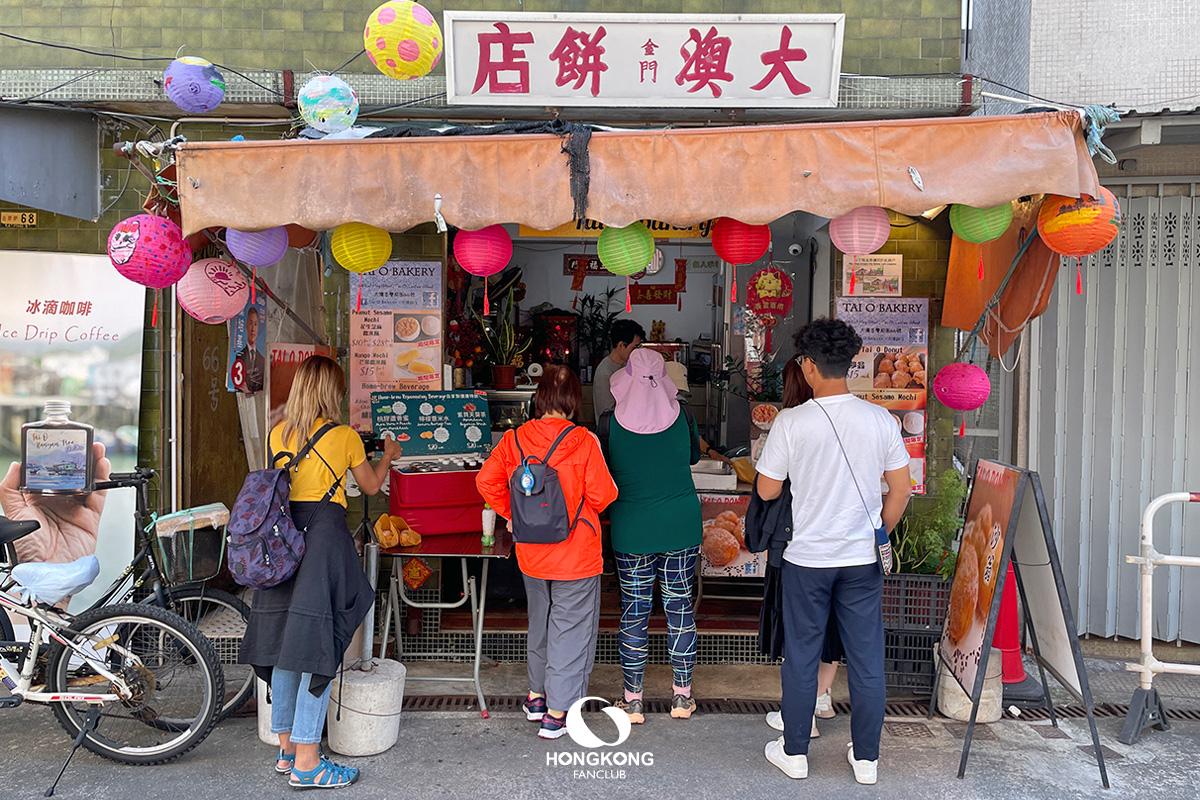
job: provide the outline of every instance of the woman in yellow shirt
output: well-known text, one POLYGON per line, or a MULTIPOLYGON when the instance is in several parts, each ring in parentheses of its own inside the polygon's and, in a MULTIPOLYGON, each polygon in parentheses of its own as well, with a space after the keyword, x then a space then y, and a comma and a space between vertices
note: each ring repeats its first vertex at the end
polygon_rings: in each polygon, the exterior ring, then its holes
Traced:
POLYGON ((333 677, 354 634, 375 597, 359 562, 345 516, 346 502, 343 481, 348 469, 366 494, 375 495, 388 477, 391 462, 402 454, 398 441, 385 439, 382 459, 370 464, 359 434, 346 425, 326 426, 340 418, 340 406, 347 389, 344 373, 335 361, 323 356, 311 356, 299 366, 287 402, 284 419, 270 432, 268 455, 274 465, 289 458, 325 428, 305 458, 291 471, 291 517, 305 532, 306 552, 294 576, 274 588, 256 591, 239 661, 250 664, 272 688, 272 732, 279 735, 281 747, 274 767, 280 774, 289 774, 292 787, 336 788, 357 781, 359 770, 334 764, 320 755, 319 746, 333 677))

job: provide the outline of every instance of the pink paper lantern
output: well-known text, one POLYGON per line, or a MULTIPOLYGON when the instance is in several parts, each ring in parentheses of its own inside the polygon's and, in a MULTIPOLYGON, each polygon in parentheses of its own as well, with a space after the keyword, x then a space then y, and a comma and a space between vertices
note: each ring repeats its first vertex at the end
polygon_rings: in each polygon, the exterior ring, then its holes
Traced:
POLYGON ((461 267, 472 275, 486 277, 499 272, 507 266, 513 256, 513 244, 510 235, 502 225, 495 224, 476 231, 460 230, 455 237, 453 247, 455 258, 461 267))
POLYGON ((226 239, 230 252, 238 261, 257 267, 265 267, 275 264, 283 258, 288 247, 288 232, 286 227, 281 226, 257 232, 245 232, 228 228, 226 239))
POLYGON ((244 309, 250 297, 250 285, 235 263, 216 258, 208 258, 193 263, 176 287, 177 298, 185 312, 201 322, 208 324, 222 323, 234 317, 244 309))
POLYGON ((141 214, 122 220, 112 230, 108 239, 107 250, 111 263, 124 278, 149 288, 160 289, 173 285, 184 276, 192 259, 192 248, 183 237, 180 227, 166 218, 148 214, 141 214))
POLYGON ((829 222, 829 231, 832 242, 840 251, 848 255, 865 255, 873 253, 880 249, 887 240, 890 233, 890 223, 886 210, 876 205, 858 208, 829 222))
POLYGON ((983 405, 990 395, 990 380, 984 370, 976 365, 965 363, 951 363, 942 368, 935 377, 932 384, 935 397, 944 405, 952 409, 964 411, 976 409, 983 405))

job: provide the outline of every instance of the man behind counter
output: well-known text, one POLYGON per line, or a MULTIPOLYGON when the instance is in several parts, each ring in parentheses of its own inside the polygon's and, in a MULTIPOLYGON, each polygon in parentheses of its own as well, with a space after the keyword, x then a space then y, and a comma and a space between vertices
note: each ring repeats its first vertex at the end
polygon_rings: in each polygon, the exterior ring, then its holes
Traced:
POLYGON ((615 400, 610 388, 610 380, 612 375, 626 364, 631 354, 645 339, 647 333, 640 324, 630 319, 619 319, 612 324, 610 335, 611 350, 596 368, 593 380, 593 401, 596 424, 604 413, 615 408, 615 400))

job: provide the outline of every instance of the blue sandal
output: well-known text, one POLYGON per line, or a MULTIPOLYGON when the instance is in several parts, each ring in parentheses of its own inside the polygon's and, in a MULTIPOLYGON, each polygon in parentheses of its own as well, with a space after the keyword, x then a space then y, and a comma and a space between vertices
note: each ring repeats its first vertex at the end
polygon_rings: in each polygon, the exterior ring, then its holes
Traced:
POLYGON ((323 789, 332 789, 343 788, 356 782, 360 774, 359 769, 337 765, 323 757, 317 767, 311 770, 298 770, 293 767, 289 783, 293 788, 302 789, 318 788, 323 789))
POLYGON ((294 766, 295 758, 296 758, 295 754, 285 754, 282 748, 280 748, 275 765, 275 771, 279 774, 290 774, 292 770, 292 767, 286 767, 281 769, 278 764, 279 761, 286 761, 291 762, 294 766))

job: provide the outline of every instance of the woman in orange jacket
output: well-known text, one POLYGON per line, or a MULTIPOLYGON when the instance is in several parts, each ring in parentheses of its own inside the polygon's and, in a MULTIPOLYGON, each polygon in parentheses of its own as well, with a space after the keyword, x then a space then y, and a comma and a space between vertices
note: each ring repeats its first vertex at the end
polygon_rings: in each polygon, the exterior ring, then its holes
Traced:
POLYGON ((553 739, 565 734, 565 713, 572 703, 585 696, 594 660, 600 607, 600 580, 602 561, 599 513, 617 498, 617 488, 607 468, 596 435, 572 423, 582 405, 582 391, 578 377, 566 367, 549 366, 534 396, 535 419, 505 434, 479 472, 476 485, 486 502, 504 519, 512 519, 509 480, 525 456, 543 457, 565 431, 548 462, 558 473, 572 527, 566 540, 555 544, 516 543, 516 552, 528 599, 528 671, 530 690, 523 706, 528 720, 540 722, 539 737, 553 739))

